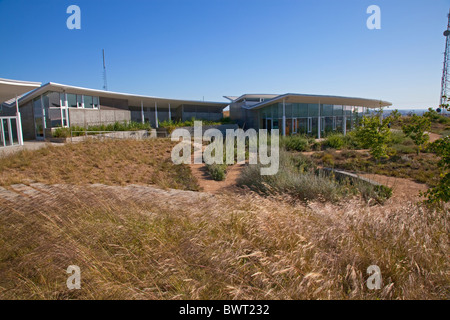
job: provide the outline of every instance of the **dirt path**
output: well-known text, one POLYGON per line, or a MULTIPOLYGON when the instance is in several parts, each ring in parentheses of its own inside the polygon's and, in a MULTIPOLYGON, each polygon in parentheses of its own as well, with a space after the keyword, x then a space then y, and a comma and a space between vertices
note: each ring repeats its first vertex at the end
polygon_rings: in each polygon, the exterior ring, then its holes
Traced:
POLYGON ((438 134, 434 133, 430 133, 430 132, 428 133, 430 138, 429 141, 431 143, 441 138, 442 138, 442 136, 438 134))
POLYGON ((192 173, 197 179, 202 191, 209 193, 215 194, 222 193, 225 191, 234 189, 240 174, 244 167, 244 165, 239 165, 237 164, 229 167, 227 173, 225 181, 216 181, 212 179, 207 170, 205 164, 191 164, 190 166, 192 173))
POLYGON ((428 188, 426 184, 418 183, 409 179, 392 177, 376 174, 358 174, 361 176, 372 180, 382 184, 389 187, 393 189, 393 198, 399 199, 411 199, 419 197, 419 193, 427 190, 428 188))

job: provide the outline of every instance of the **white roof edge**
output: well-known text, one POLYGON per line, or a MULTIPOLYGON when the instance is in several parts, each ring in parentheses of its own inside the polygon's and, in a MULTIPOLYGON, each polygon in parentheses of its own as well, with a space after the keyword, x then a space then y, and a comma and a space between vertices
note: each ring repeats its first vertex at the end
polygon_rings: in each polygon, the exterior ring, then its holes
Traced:
POLYGON ((234 101, 240 97, 234 96, 223 96, 224 98, 230 100, 230 101, 234 101))
POLYGON ((0 83, 5 84, 10 84, 18 86, 36 87, 36 88, 41 86, 41 82, 34 82, 28 81, 14 80, 10 79, 0 78, 0 83))
POLYGON ((23 96, 20 100, 22 102, 26 101, 34 96, 34 95, 46 90, 49 87, 59 88, 65 90, 71 89, 75 90, 86 91, 92 93, 96 93, 99 95, 103 94, 110 95, 122 96, 123 98, 130 97, 141 99, 151 99, 158 100, 173 101, 191 103, 210 104, 223 105, 224 108, 230 103, 226 102, 208 101, 196 100, 191 100, 175 99, 167 98, 152 96, 148 96, 133 94, 110 91, 101 90, 88 88, 62 84, 53 82, 50 82, 45 84, 23 96))
MULTIPOLYGON (((286 93, 273 98, 251 106, 246 107, 246 109, 257 109, 263 106, 271 103, 277 100, 291 96, 298 97, 318 98, 316 99, 324 98, 328 99, 331 98, 342 99, 357 100, 361 100, 375 102, 380 103, 381 106, 386 107, 392 106, 392 103, 390 102, 377 99, 372 99, 356 97, 335 96, 331 95, 318 95, 306 94, 290 93, 286 93)), ((372 108, 376 108, 374 107, 369 107, 372 108)))

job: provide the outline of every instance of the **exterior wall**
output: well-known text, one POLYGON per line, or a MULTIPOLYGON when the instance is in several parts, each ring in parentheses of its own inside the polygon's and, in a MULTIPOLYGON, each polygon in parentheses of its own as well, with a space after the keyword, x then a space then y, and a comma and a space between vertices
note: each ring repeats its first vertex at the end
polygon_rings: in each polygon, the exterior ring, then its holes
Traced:
POLYGON ((32 102, 30 102, 23 106, 20 106, 20 110, 22 125, 23 139, 26 140, 32 140, 36 139, 35 128, 33 110, 32 106, 32 102))
POLYGON ((221 107, 204 106, 188 105, 182 105, 182 121, 190 120, 194 118, 198 120, 213 121, 218 121, 223 118, 223 108, 221 107))
POLYGON ((100 97, 100 102, 99 100, 100 105, 100 109, 107 110, 117 110, 115 109, 129 110, 128 105, 128 100, 123 99, 119 99, 107 98, 100 97))
POLYGON ((1 110, 0 111, 0 116, 15 116, 16 114, 16 108, 14 104, 14 107, 10 107, 2 106, 1 110))
POLYGON ((230 118, 231 120, 236 122, 240 127, 242 127, 246 121, 246 118, 245 109, 243 108, 244 104, 243 102, 237 102, 239 103, 234 103, 230 104, 230 118))
POLYGON ((128 110, 113 110, 81 109, 69 108, 69 118, 70 126, 85 126, 101 124, 111 124, 116 122, 131 121, 131 112, 128 110))

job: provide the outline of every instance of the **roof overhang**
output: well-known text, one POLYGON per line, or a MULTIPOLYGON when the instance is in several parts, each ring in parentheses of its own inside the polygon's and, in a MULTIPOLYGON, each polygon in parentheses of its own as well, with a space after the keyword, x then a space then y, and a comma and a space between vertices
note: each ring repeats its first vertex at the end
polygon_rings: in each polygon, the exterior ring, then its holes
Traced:
POLYGON ((264 99, 264 100, 276 98, 277 97, 281 95, 279 94, 244 94, 240 96, 224 96, 224 98, 226 98, 234 102, 238 102, 243 100, 246 99, 264 99))
POLYGON ((23 81, 4 79, 0 78, 0 103, 13 99, 22 95, 36 88, 40 87, 41 83, 37 82, 33 82, 23 81))
POLYGON ((65 92, 74 94, 98 96, 102 98, 111 98, 127 100, 129 106, 141 107, 141 102, 146 107, 154 107, 156 102, 158 108, 168 108, 170 103, 171 107, 175 108, 181 105, 192 105, 203 106, 218 107, 225 108, 230 104, 226 102, 196 101, 197 100, 187 100, 164 98, 151 96, 147 96, 123 93, 86 88, 61 84, 49 82, 38 89, 22 97, 19 102, 23 105, 23 104, 48 91, 65 92))
POLYGON ((340 105, 373 108, 385 107, 392 106, 392 103, 385 101, 373 99, 358 98, 350 97, 335 96, 319 95, 315 95, 297 94, 289 93, 287 94, 281 95, 269 100, 247 107, 249 109, 259 109, 263 107, 271 104, 285 101, 287 103, 294 103, 327 104, 340 105))

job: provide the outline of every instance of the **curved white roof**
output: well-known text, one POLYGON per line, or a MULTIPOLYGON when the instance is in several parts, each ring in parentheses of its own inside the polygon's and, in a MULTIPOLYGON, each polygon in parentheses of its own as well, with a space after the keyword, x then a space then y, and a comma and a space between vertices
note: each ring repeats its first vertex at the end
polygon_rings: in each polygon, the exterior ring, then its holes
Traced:
POLYGON ((312 95, 304 94, 289 93, 280 95, 273 98, 247 107, 247 109, 258 109, 271 104, 281 102, 284 100, 287 103, 294 103, 329 104, 338 105, 353 106, 373 108, 392 106, 392 103, 386 101, 371 99, 352 97, 333 96, 325 95, 312 95))
POLYGON ((40 87, 41 83, 37 82, 33 82, 13 80, 0 78, 0 103, 4 102, 13 98, 18 97, 36 88, 40 87))

